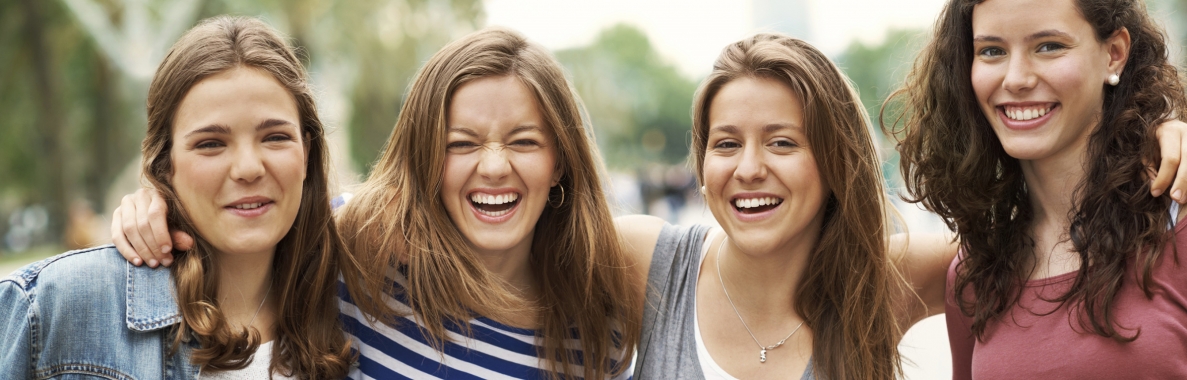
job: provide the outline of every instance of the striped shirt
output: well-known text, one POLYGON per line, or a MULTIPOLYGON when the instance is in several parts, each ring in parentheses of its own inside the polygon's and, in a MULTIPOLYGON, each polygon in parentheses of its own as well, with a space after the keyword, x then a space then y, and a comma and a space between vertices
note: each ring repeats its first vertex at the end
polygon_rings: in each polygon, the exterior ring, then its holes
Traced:
MULTIPOLYGON (((511 327, 483 317, 470 320, 472 336, 466 336, 460 326, 446 324, 448 340, 440 351, 432 347, 412 315, 402 292, 385 300, 403 314, 407 314, 395 328, 378 323, 372 325, 352 301, 344 286, 340 281, 339 292, 341 317, 345 329, 359 353, 359 362, 348 377, 353 380, 376 379, 546 379, 550 377, 545 362, 538 357, 538 347, 541 343, 534 330, 511 327)), ((398 289, 403 289, 406 284, 404 277, 397 272, 393 284, 398 289)), ((565 347, 580 348, 580 342, 576 339, 566 339, 565 347)), ((616 379, 629 379, 632 371, 628 369, 616 379)), ((574 370, 581 374, 583 367, 574 364, 574 370)))

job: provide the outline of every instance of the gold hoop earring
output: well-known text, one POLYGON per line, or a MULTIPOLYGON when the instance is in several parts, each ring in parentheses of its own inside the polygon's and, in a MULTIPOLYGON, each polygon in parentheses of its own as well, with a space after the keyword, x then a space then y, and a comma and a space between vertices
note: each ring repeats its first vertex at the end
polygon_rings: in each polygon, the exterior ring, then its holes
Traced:
POLYGON ((548 200, 548 204, 554 208, 559 208, 564 205, 565 196, 565 192, 564 188, 562 184, 558 183, 557 188, 558 186, 561 192, 561 197, 559 203, 553 203, 553 199, 551 197, 551 191, 548 200))

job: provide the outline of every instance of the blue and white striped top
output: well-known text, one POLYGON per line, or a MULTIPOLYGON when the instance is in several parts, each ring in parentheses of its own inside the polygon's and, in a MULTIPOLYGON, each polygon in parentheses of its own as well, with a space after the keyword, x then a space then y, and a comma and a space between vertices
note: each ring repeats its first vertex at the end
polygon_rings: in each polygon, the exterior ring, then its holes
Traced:
MULTIPOLYGON (((546 369, 546 363, 538 357, 538 341, 534 330, 511 327, 487 318, 479 317, 470 321, 472 336, 465 336, 459 326, 446 325, 450 342, 445 342, 442 352, 433 348, 422 333, 415 317, 411 315, 403 294, 391 296, 385 301, 396 306, 397 311, 410 314, 395 328, 377 323, 373 327, 353 303, 341 282, 339 289, 341 319, 359 354, 359 364, 348 377, 354 380, 375 379, 547 379, 551 376, 546 369)), ((405 278, 397 273, 393 283, 400 290, 406 285, 405 278)), ((575 338, 564 341, 567 347, 580 348, 580 343, 575 338)), ((632 371, 628 370, 615 379, 629 379, 632 371)), ((579 373, 584 369, 576 364, 573 369, 579 373)))

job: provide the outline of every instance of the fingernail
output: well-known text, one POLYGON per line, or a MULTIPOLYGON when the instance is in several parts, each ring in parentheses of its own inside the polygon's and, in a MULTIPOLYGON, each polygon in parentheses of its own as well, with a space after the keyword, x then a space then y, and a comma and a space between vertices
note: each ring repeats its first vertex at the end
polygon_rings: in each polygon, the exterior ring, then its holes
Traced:
POLYGON ((153 259, 150 259, 148 262, 149 266, 153 268, 155 268, 159 265, 158 264, 157 260, 153 259))
POLYGON ((139 266, 143 263, 141 259, 137 258, 136 258, 132 260, 133 265, 135 266, 139 266))
POLYGON ((1172 194, 1172 198, 1181 203, 1183 202, 1182 195, 1182 191, 1180 190, 1174 190, 1172 194))
POLYGON ((1158 197, 1162 195, 1163 194, 1163 190, 1161 189, 1153 189, 1151 193, 1153 197, 1158 197))
POLYGON ((170 253, 171 249, 171 247, 167 245, 163 245, 161 248, 161 253, 170 253))
POLYGON ((167 267, 171 265, 172 261, 173 260, 169 258, 165 258, 161 260, 161 264, 167 267))

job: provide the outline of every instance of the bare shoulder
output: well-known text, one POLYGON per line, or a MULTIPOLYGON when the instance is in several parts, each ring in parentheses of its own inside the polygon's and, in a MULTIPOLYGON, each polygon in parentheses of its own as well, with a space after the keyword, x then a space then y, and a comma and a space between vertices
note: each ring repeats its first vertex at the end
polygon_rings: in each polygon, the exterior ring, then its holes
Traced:
POLYGON ((639 269, 642 275, 646 276, 660 232, 666 223, 663 219, 648 215, 628 215, 615 218, 616 229, 625 250, 632 261, 635 267, 639 269))

